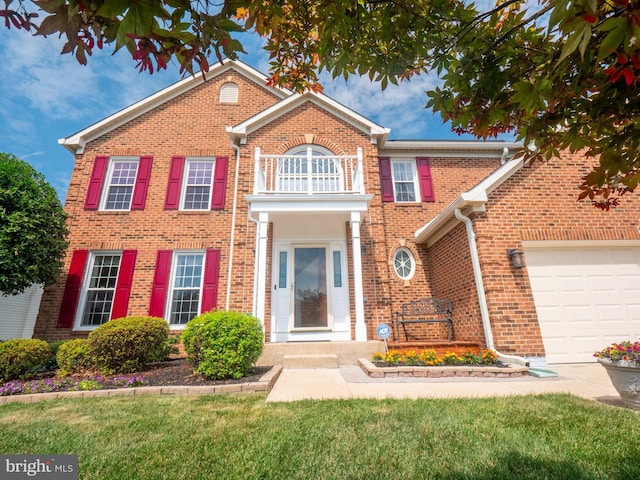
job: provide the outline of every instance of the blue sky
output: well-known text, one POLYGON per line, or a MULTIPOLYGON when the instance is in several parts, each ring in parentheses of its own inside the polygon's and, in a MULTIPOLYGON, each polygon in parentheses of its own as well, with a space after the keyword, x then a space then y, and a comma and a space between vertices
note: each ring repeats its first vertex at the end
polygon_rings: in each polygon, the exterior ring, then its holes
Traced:
MULTIPOLYGON (((0 63, 2 70, 0 83, 0 151, 11 153, 28 162, 45 175, 63 202, 73 166, 73 155, 57 143, 58 139, 66 137, 159 90, 180 79, 177 64, 169 65, 167 70, 152 74, 138 73, 134 62, 124 50, 113 56, 111 48, 95 52, 86 66, 79 65, 73 56, 59 54, 63 44, 62 40, 52 37, 46 39, 33 37, 23 31, 9 30, 0 25, 0 63)), ((430 111, 424 108, 427 98, 424 92, 435 84, 437 80, 428 76, 421 76, 397 86, 390 85, 384 92, 367 78, 353 77, 347 83, 343 80, 332 81, 327 76, 323 82, 326 94, 383 126, 391 129, 390 139, 460 139, 430 111)), ((239 58, 265 74, 268 70, 267 56, 260 47, 260 40, 254 36, 246 36, 242 41, 248 54, 239 58)))

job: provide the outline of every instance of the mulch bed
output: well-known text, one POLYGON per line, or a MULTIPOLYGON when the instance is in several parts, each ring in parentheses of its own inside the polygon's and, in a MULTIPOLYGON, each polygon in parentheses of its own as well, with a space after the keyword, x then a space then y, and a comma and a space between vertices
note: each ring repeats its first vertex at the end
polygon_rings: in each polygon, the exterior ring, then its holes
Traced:
POLYGON ((199 386, 233 384, 252 382, 257 382, 266 373, 272 368, 269 366, 253 367, 251 375, 238 379, 212 380, 207 378, 200 374, 194 372, 192 366, 187 363, 185 359, 176 359, 149 365, 148 368, 133 375, 142 375, 148 382, 147 386, 199 386))
POLYGON ((144 380, 144 384, 138 386, 204 386, 238 384, 256 382, 273 367, 269 366, 253 367, 249 375, 238 379, 213 380, 193 371, 193 368, 183 357, 171 360, 150 364, 144 370, 134 373, 106 376, 93 372, 85 372, 60 379, 54 378, 55 372, 46 372, 32 380, 8 382, 4 384, 0 383, 0 396, 11 395, 20 395, 26 393, 41 393, 55 391, 61 392, 82 390, 127 388, 135 385, 124 385, 127 379, 135 378, 144 380), (81 383, 85 387, 92 384, 93 388, 80 388, 81 383), (120 380, 114 384, 113 379, 120 380))

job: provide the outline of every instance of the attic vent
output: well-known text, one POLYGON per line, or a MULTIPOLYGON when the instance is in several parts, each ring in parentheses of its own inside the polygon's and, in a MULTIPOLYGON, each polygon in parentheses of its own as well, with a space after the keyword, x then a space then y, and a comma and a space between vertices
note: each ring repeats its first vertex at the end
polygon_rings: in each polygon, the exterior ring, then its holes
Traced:
POLYGON ((238 87, 234 82, 229 82, 222 85, 220 91, 220 103, 237 103, 238 99, 238 87))

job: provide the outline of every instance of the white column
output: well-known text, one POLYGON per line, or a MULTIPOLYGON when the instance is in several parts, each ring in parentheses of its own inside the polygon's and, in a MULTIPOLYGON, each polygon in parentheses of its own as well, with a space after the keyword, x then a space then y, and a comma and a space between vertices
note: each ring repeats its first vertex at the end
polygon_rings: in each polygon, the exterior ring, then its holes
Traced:
POLYGON ((307 194, 312 196, 313 192, 313 180, 312 157, 312 148, 308 146, 306 160, 307 164, 307 194))
POLYGON ((367 341, 367 335, 364 317, 364 304, 363 289, 362 270, 361 253, 360 230, 360 212, 351 212, 351 224, 352 246, 354 290, 355 300, 355 341, 367 341))
MULTIPOLYGON (((260 148, 256 146, 255 150, 254 161, 254 186, 253 193, 258 195, 260 188, 260 173, 261 169, 260 160, 260 148)), ((238 172, 235 173, 238 175, 238 172)))
POLYGON ((267 261, 267 246, 268 224, 269 219, 267 212, 260 212, 257 225, 257 238, 255 266, 256 270, 255 282, 254 311, 254 315, 260 319, 264 329, 265 321, 265 297, 266 283, 267 261))

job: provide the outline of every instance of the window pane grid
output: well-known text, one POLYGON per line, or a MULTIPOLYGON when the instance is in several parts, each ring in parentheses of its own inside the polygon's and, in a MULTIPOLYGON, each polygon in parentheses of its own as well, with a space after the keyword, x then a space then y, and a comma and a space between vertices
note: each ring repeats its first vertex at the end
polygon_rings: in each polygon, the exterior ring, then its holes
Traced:
POLYGON ((138 162, 134 161, 119 161, 113 163, 112 168, 111 176, 108 189, 105 209, 114 210, 125 210, 130 208, 131 199, 137 174, 138 162))
POLYGON ((185 183, 185 195, 183 208, 191 210, 205 210, 209 209, 213 175, 213 171, 214 161, 189 161, 187 165, 187 179, 185 183))
POLYGON ((409 162, 392 162, 393 172, 393 177, 395 193, 395 200, 399 202, 416 202, 415 173, 413 164, 409 162))
POLYGON ((202 272, 204 256, 201 254, 179 254, 177 257, 174 277, 172 299, 170 311, 170 323, 173 325, 184 325, 198 314, 202 276, 202 272))
POLYGON ((110 317, 118 274, 121 255, 95 255, 87 290, 84 312, 82 317, 81 326, 98 326, 108 321, 110 317))

